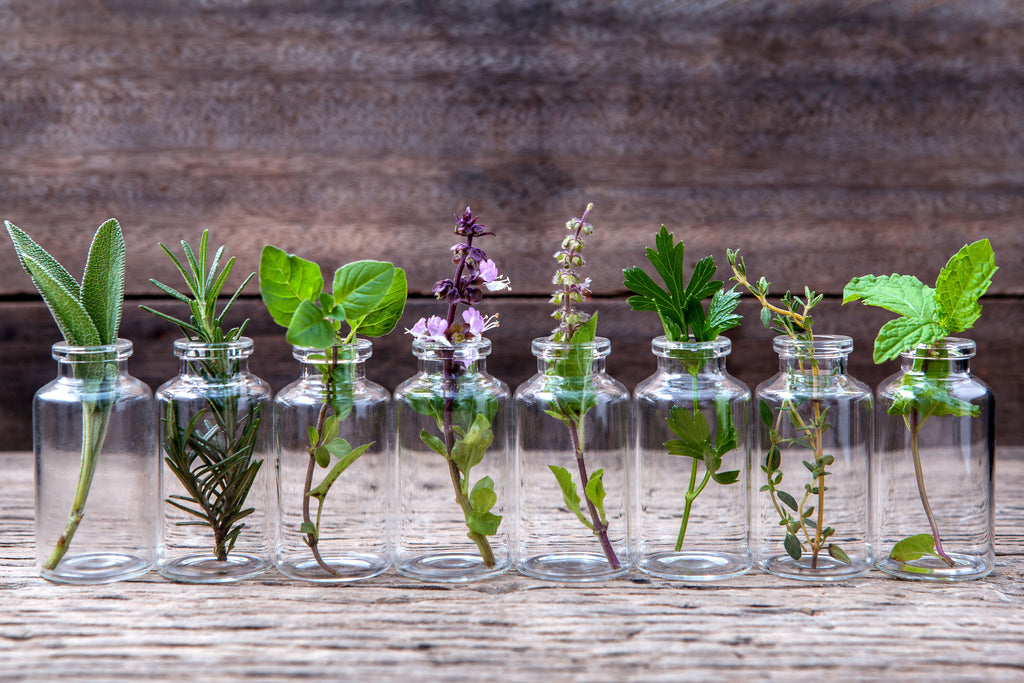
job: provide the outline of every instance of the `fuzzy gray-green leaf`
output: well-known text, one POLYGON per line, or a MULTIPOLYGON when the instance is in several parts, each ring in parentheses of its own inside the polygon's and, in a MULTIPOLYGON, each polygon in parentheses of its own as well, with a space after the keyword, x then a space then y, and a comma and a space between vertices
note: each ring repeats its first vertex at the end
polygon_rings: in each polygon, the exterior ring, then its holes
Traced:
POLYGON ((112 218, 103 223, 96 232, 90 248, 84 271, 81 289, 81 301, 97 329, 101 344, 109 345, 116 341, 122 313, 125 281, 125 246, 121 229, 118 221, 112 218))

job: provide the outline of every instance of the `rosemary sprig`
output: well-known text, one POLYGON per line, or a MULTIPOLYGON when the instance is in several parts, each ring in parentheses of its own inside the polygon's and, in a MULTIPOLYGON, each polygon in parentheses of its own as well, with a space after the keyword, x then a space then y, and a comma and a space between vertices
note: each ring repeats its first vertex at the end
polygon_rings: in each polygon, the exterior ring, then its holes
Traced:
MULTIPOLYGON (((225 561, 245 526, 243 520, 254 512, 254 508, 244 506, 263 462, 255 453, 258 429, 262 416, 261 404, 219 387, 205 396, 206 407, 192 415, 185 425, 181 424, 183 406, 175 399, 170 400, 162 420, 165 426, 164 460, 187 494, 170 496, 165 502, 197 519, 177 522, 179 526, 207 526, 213 533, 213 553, 218 561, 225 561)), ((188 340, 210 344, 224 344, 239 340, 248 322, 224 332, 223 320, 239 295, 256 273, 248 275, 217 315, 216 309, 220 293, 234 265, 235 258, 231 256, 221 269, 224 247, 219 247, 207 268, 209 230, 204 230, 200 240, 198 257, 186 240, 181 242, 187 268, 163 243, 159 245, 186 281, 189 296, 154 279, 149 280, 157 288, 188 305, 191 315, 187 321, 142 305, 142 309, 175 324, 188 340)), ((238 371, 238 364, 225 350, 216 351, 195 363, 198 374, 205 380, 217 382, 231 378, 238 371)))

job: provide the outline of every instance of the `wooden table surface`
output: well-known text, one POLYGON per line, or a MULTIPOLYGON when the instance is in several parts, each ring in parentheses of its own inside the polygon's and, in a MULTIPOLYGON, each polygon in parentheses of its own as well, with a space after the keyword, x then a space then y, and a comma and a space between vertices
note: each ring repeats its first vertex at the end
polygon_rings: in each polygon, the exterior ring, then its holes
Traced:
POLYGON ((803 680, 825 676, 835 680, 888 680, 927 676, 932 680, 1024 680, 1024 448, 1000 449, 997 458, 997 565, 992 577, 971 583, 937 585, 891 580, 876 572, 864 578, 834 585, 807 585, 755 573, 717 585, 692 587, 636 574, 598 585, 561 586, 510 575, 465 586, 428 585, 390 574, 348 587, 310 586, 270 573, 257 580, 232 585, 188 586, 171 583, 153 573, 134 581, 91 587, 55 585, 38 578, 33 563, 32 464, 27 453, 0 456, 0 680, 164 680, 209 681, 318 679, 356 681, 512 680, 523 681, 803 680))

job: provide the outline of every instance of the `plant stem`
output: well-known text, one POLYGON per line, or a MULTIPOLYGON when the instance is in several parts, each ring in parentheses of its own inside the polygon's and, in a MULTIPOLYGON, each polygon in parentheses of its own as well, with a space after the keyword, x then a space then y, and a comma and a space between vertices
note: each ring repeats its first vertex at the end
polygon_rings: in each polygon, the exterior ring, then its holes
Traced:
MULTIPOLYGON (((588 496, 584 495, 594 527, 594 532, 599 538, 602 549, 612 569, 617 569, 621 566, 608 537, 608 526, 602 522, 601 518, 595 506, 588 496)), ((571 419, 575 426, 570 425, 569 428, 579 472, 584 489, 589 481, 584 457, 582 428, 583 424, 583 414, 577 419, 571 419)))
POLYGON ((920 427, 918 419, 918 413, 916 409, 911 409, 910 416, 911 448, 918 490, 932 533, 936 552, 948 566, 952 567, 956 564, 944 551, 941 542, 937 525, 926 492, 923 471, 919 450, 918 434, 920 427))
MULTIPOLYGON (((332 352, 330 370, 326 379, 326 394, 324 403, 320 406, 316 428, 318 439, 322 439, 322 434, 334 391, 334 371, 337 365, 337 347, 332 345, 332 352)), ((310 498, 309 494, 312 488, 312 480, 316 464, 313 446, 309 451, 309 458, 304 485, 302 507, 303 523, 312 525, 312 521, 310 513, 310 498)), ((318 533, 306 533, 306 542, 310 549, 317 564, 328 573, 334 576, 340 575, 334 568, 324 562, 318 548, 318 533)), ((316 530, 319 532, 319 517, 316 530)))
MULTIPOLYGON (((684 541, 693 502, 696 498, 695 491, 697 476, 697 459, 693 457, 688 489, 685 495, 685 501, 684 510, 678 535, 675 547, 675 552, 680 552, 684 541)), ((695 418, 699 411, 699 393, 697 384, 696 373, 690 372, 693 379, 693 414, 695 418)))
MULTIPOLYGON (((812 544, 812 569, 816 569, 818 556, 823 544, 823 537, 822 539, 824 514, 823 515, 825 484, 824 465, 823 465, 817 481, 818 494, 817 519, 815 534, 815 538, 812 544)), ((813 400, 813 407, 815 420, 814 435, 814 442, 815 462, 819 463, 823 453, 823 438, 820 420, 820 406, 818 400, 813 400)), ((815 365, 813 377, 817 379, 817 369, 815 365)))
POLYGON ((52 571, 56 568, 68 550, 73 537, 85 513, 85 506, 102 447, 104 442, 113 400, 83 401, 81 462, 78 481, 65 529, 59 537, 51 554, 43 564, 43 568, 52 571))

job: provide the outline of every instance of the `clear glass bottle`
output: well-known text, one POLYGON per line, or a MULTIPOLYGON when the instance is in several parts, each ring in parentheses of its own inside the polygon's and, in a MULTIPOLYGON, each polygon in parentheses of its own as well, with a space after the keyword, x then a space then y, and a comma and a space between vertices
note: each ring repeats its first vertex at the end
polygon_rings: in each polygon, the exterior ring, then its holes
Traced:
POLYGON ((851 337, 818 334, 813 341, 799 341, 782 335, 775 338, 774 347, 780 358, 780 372, 756 389, 759 446, 752 463, 752 547, 756 564, 765 571, 783 577, 815 581, 842 580, 871 570, 872 554, 868 536, 869 498, 868 484, 872 441, 873 400, 869 388, 846 373, 847 359, 854 346, 851 337))
POLYGON ((57 378, 36 392, 33 402, 33 428, 35 459, 35 484, 36 562, 44 579, 76 584, 106 583, 137 577, 155 566, 159 533, 159 460, 157 455, 153 397, 149 387, 127 373, 127 360, 132 354, 132 343, 120 338, 112 346, 79 347, 61 343, 53 344, 52 355, 58 365, 57 378))
POLYGON ((624 386, 607 374, 604 363, 612 348, 607 338, 596 337, 593 342, 577 344, 553 342, 548 338, 533 339, 532 350, 538 361, 538 373, 516 389, 514 397, 516 472, 519 508, 515 564, 520 573, 539 579, 570 582, 600 581, 627 573, 633 564, 628 540, 631 536, 629 510, 630 490, 629 463, 632 435, 630 394, 624 386))
POLYGON ((747 465, 750 453, 749 434, 750 390, 726 371, 726 358, 731 351, 731 340, 721 336, 710 342, 673 342, 660 335, 651 344, 659 366, 655 374, 641 382, 634 390, 637 426, 633 473, 639 489, 634 502, 637 531, 634 552, 638 569, 657 577, 693 581, 707 581, 737 576, 749 570, 752 563, 748 542, 749 524, 749 479, 747 465))
POLYGON ((163 540, 157 571, 171 580, 195 583, 213 583, 237 581, 260 574, 271 566, 274 535, 273 460, 268 457, 272 444, 272 423, 269 386, 248 371, 248 360, 254 345, 251 338, 243 337, 235 341, 215 344, 180 339, 174 342, 174 353, 180 360, 180 373, 158 389, 156 394, 162 462, 163 540))
POLYGON ((384 573, 391 564, 388 537, 389 504, 391 499, 392 454, 389 439, 389 394, 385 388, 367 379, 365 365, 372 353, 372 343, 364 338, 325 350, 294 346, 293 355, 301 364, 301 377, 280 391, 274 401, 279 530, 275 559, 276 568, 287 577, 313 582, 334 583, 361 580, 384 573))
POLYGON ((426 581, 459 582, 480 579, 506 571, 511 564, 510 542, 515 508, 510 484, 511 462, 509 443, 510 393, 507 385, 486 372, 486 358, 491 352, 491 341, 482 339, 447 345, 420 339, 411 344, 418 363, 418 372, 395 389, 396 446, 398 452, 395 562, 401 574, 426 581))
POLYGON ((902 354, 902 369, 879 385, 876 413, 877 445, 872 468, 872 541, 877 550, 877 568, 900 578, 938 581, 978 579, 989 574, 994 566, 993 528, 994 398, 986 384, 971 374, 970 360, 976 353, 975 343, 969 339, 949 338, 902 354))

